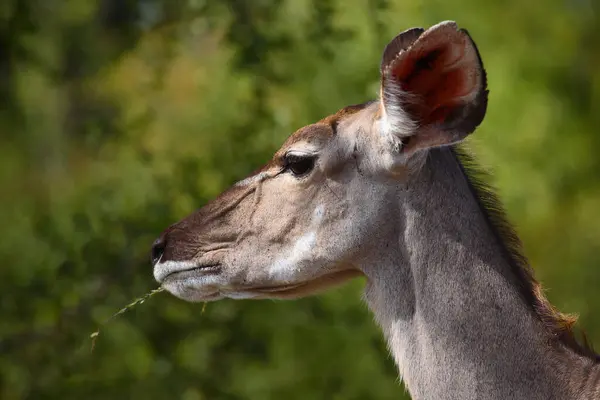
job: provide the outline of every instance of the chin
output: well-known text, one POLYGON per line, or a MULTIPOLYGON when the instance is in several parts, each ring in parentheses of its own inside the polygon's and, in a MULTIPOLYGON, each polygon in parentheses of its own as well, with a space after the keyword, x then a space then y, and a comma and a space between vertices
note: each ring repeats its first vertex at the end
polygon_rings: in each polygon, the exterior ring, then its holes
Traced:
POLYGON ((207 285, 203 276, 202 278, 174 279, 166 279, 161 285, 164 289, 179 299, 189 302, 199 302, 214 301, 222 299, 223 297, 217 285, 207 285))
POLYGON ((326 274, 316 279, 287 283, 271 284, 265 283, 242 287, 234 287, 228 284, 218 275, 209 275, 203 274, 197 275, 196 271, 192 277, 189 273, 179 273, 170 275, 161 283, 163 288, 178 298, 188 302, 204 302, 220 300, 226 298, 238 300, 255 299, 289 300, 302 298, 317 294, 327 289, 341 284, 352 278, 362 276, 361 272, 354 270, 347 270, 326 274))

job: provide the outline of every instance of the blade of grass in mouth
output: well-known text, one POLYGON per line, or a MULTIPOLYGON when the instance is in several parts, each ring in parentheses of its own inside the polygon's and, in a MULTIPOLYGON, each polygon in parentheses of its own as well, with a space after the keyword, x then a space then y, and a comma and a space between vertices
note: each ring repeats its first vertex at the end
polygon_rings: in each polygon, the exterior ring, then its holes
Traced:
MULTIPOLYGON (((94 332, 90 336, 91 340, 92 340, 90 352, 93 352, 97 339, 100 334, 101 329, 109 322, 115 318, 125 313, 134 307, 145 302, 149 298, 158 293, 165 291, 164 287, 160 287, 151 291, 140 297, 135 300, 118 311, 110 317, 101 323, 100 327, 94 332)), ((207 303, 205 301, 201 310, 201 315, 203 315, 205 311, 207 303)))
POLYGON ((96 341, 100 333, 101 328, 113 319, 125 313, 134 307, 138 305, 143 303, 152 296, 165 290, 164 288, 160 287, 153 290, 138 298, 118 311, 110 317, 103 322, 97 330, 90 335, 91 340, 92 338, 91 349, 92 353, 95 347, 96 341))

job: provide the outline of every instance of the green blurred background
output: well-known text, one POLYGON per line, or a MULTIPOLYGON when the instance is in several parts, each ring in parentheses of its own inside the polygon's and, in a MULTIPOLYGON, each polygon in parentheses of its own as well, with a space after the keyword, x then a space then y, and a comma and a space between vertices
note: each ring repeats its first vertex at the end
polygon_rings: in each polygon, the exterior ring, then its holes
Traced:
POLYGON ((156 287, 148 258, 151 243, 165 227, 185 216, 266 161, 291 132, 342 107, 376 97, 379 60, 384 45, 400 31, 452 18, 469 30, 478 45, 487 70, 491 91, 487 119, 469 142, 483 165, 493 170, 500 195, 525 244, 526 250, 552 301, 563 311, 580 313, 580 323, 594 343, 600 345, 600 239, 600 3, 596 0, 429 0, 187 0, 4 0, 0 6, 0 257, 0 398, 4 400, 57 398, 118 399, 407 399, 379 332, 359 295, 364 282, 357 281, 318 297, 292 302, 226 300, 208 305, 188 304, 162 293, 105 327, 91 355, 89 335, 102 321, 128 302, 156 287))

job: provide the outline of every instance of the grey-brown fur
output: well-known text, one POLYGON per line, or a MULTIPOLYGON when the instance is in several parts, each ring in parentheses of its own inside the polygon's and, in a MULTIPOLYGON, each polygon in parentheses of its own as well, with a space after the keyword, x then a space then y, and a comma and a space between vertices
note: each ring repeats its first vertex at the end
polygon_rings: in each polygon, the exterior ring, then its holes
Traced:
POLYGON ((490 219, 484 214, 452 149, 445 148, 430 151, 424 169, 410 181, 402 206, 406 225, 398 243, 398 257, 391 257, 389 266, 378 266, 366 271, 369 282, 366 298, 384 331, 411 395, 416 399, 594 399, 600 387, 589 384, 587 397, 579 395, 573 381, 583 382, 587 374, 598 377, 600 367, 588 350, 582 351, 558 335, 538 313, 530 302, 535 293, 529 291, 530 282, 512 264, 513 250, 506 247, 505 236, 499 237, 494 233, 500 226, 489 226, 490 219), (408 267, 393 266, 396 259, 405 259, 408 267))
POLYGON ((349 107, 293 133, 265 167, 233 187, 195 213, 166 230, 153 247, 154 276, 166 290, 187 301, 205 301, 225 298, 286 299, 307 296, 358 276, 367 277, 365 298, 382 328, 405 385, 414 399, 597 399, 600 395, 600 367, 597 354, 575 340, 571 329, 575 319, 560 314, 546 300, 495 197, 477 178, 471 161, 454 146, 481 124, 487 107, 487 82, 479 52, 467 32, 445 21, 426 30, 412 29, 396 37, 383 53, 380 101, 349 107))

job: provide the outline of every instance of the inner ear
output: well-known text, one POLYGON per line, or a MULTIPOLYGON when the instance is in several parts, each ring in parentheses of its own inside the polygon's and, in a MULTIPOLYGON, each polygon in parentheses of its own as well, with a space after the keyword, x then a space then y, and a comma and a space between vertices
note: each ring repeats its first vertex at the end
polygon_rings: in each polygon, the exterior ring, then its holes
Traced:
POLYGON ((389 118, 394 118, 394 110, 401 109, 405 117, 409 118, 419 127, 434 125, 442 130, 453 131, 452 137, 439 137, 435 140, 443 144, 449 141, 460 139, 473 131, 483 118, 487 103, 487 96, 485 74, 477 49, 466 31, 458 28, 454 22, 447 22, 437 25, 420 34, 407 48, 401 49, 395 57, 386 57, 390 61, 382 65, 382 101, 389 118))
POLYGON ((464 56, 466 50, 463 43, 443 42, 435 46, 422 48, 417 52, 412 52, 401 58, 393 64, 389 72, 391 77, 399 84, 401 91, 415 95, 409 97, 404 109, 421 124, 429 124, 437 122, 444 122, 454 107, 460 102, 470 101, 468 97, 477 93, 478 85, 477 73, 464 56))

